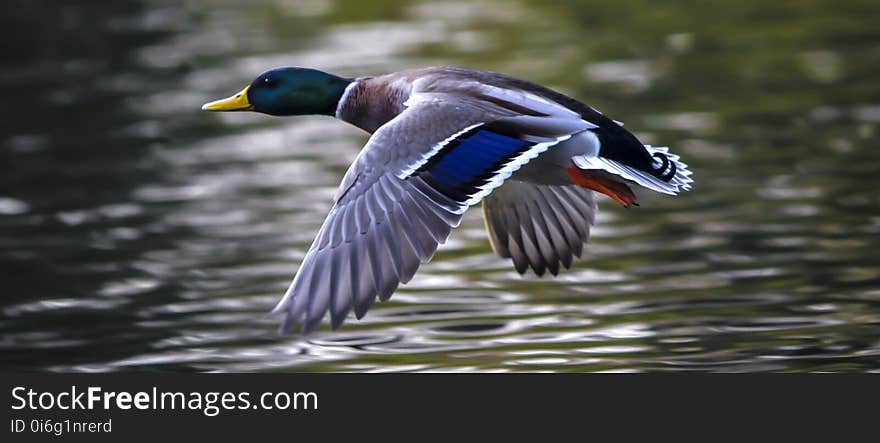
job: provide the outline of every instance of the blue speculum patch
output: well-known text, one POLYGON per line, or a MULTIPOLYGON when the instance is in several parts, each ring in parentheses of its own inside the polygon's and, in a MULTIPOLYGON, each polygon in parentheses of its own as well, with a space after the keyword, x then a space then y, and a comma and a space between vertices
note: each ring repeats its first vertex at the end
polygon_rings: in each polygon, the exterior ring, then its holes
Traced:
POLYGON ((431 186, 458 201, 463 202, 471 195, 477 192, 478 187, 486 183, 501 167, 535 144, 517 138, 487 130, 483 127, 478 127, 463 134, 446 145, 414 174, 422 178, 431 186))

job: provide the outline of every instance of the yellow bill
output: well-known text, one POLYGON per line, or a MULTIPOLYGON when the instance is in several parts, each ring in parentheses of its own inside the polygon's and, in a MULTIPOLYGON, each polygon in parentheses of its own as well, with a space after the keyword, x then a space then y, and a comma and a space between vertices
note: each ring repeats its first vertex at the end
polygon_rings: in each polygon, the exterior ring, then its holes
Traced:
POLYGON ((248 111, 253 110, 253 106, 248 100, 247 92, 250 86, 246 86, 242 91, 230 97, 223 99, 210 102, 203 105, 201 110, 218 112, 239 111, 248 111))

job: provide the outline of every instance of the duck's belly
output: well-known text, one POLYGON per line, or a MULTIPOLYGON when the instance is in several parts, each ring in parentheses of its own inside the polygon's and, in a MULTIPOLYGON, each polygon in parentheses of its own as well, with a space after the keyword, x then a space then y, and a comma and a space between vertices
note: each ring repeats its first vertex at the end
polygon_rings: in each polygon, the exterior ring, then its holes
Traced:
POLYGON ((597 137, 591 131, 584 131, 568 140, 552 147, 514 173, 510 179, 546 185, 568 185, 572 183, 571 178, 564 169, 572 164, 571 157, 582 155, 598 156, 599 144, 597 137))

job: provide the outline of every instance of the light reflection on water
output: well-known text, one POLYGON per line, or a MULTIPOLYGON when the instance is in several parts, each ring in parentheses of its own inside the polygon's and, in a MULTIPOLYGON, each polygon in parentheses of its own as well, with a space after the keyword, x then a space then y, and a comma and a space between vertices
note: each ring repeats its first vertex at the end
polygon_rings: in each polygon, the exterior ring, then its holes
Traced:
POLYGON ((880 53, 880 39, 867 14, 827 5, 783 13, 782 23, 754 21, 738 28, 708 26, 721 14, 761 13, 760 2, 745 2, 741 10, 692 9, 677 23, 650 21, 669 7, 647 2, 629 13, 572 2, 549 8, 536 1, 389 4, 385 15, 339 1, 263 1, 247 6, 216 0, 195 7, 157 0, 101 8, 85 2, 56 10, 35 3, 7 26, 22 30, 46 21, 60 24, 41 38, 20 42, 16 70, 6 63, 1 80, 20 110, 9 110, 0 153, 5 168, 0 183, 0 264, 4 270, 1 328, 4 368, 67 371, 161 370, 238 371, 868 371, 880 370, 880 247, 878 123, 880 92, 870 61, 880 53), (489 249, 479 211, 472 211, 447 244, 390 302, 376 305, 364 319, 306 337, 276 335, 277 319, 265 316, 284 290, 325 214, 339 179, 367 137, 353 128, 326 118, 277 119, 248 114, 208 115, 198 111, 200 103, 235 91, 267 66, 310 65, 352 76, 441 63, 471 65, 524 76, 572 93, 623 121, 648 143, 673 145, 696 171, 695 190, 676 199, 641 193, 642 207, 625 211, 604 200, 586 257, 558 279, 521 278, 489 249), (832 9, 846 28, 826 29, 819 18, 832 9), (767 40, 759 49, 743 52, 759 37, 767 40), (73 35, 83 45, 65 47, 73 35), (788 25, 803 30, 792 38, 788 25))

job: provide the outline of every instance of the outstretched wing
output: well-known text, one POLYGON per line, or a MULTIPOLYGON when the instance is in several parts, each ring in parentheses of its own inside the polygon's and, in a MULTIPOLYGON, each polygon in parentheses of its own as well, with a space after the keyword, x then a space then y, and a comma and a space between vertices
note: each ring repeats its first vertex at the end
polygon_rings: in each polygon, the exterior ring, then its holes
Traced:
POLYGON ((329 309, 333 328, 338 327, 353 306, 357 318, 362 317, 377 297, 381 300, 389 298, 399 284, 410 280, 421 263, 428 261, 470 205, 477 203, 529 160, 574 134, 590 127, 589 123, 576 119, 545 116, 513 116, 502 108, 494 109, 481 102, 432 94, 420 100, 412 100, 407 109, 375 132, 343 179, 332 208, 287 292, 273 312, 285 312, 282 331, 302 322, 305 334, 315 329, 329 309))
POLYGON ((439 244, 445 241, 451 230, 462 219, 459 204, 433 191, 423 183, 403 181, 389 174, 378 174, 373 170, 364 172, 353 186, 331 210, 285 296, 275 311, 287 311, 282 328, 286 330, 298 323, 303 323, 305 333, 313 330, 329 309, 333 328, 338 327, 353 306, 357 318, 362 317, 378 296, 382 300, 389 298, 399 284, 410 280, 420 264, 430 259, 439 244))
POLYGON ((493 249, 499 256, 512 259, 516 270, 522 275, 529 266, 539 277, 548 271, 553 275, 558 275, 560 264, 569 269, 574 257, 579 257, 589 236, 591 226, 595 220, 596 208, 593 191, 575 185, 559 186, 542 185, 510 180, 483 201, 483 209, 486 226, 493 249))

